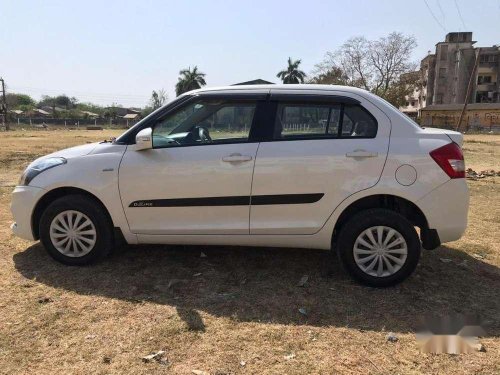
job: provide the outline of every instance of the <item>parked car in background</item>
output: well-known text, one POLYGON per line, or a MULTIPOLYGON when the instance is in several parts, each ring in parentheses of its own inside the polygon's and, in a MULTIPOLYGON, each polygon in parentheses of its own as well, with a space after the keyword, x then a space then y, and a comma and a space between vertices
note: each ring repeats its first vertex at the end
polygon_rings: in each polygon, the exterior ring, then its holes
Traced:
POLYGON ((442 243, 459 239, 466 229, 469 196, 466 183, 461 133, 437 129, 423 129, 382 99, 363 90, 349 87, 317 85, 258 85, 203 89, 186 93, 142 120, 114 141, 78 146, 39 158, 27 168, 13 193, 12 212, 16 222, 11 226, 16 235, 31 240, 40 240, 51 256, 64 264, 81 265, 92 262, 110 253, 118 233, 130 244, 192 244, 314 248, 335 251, 350 275, 370 286, 389 286, 405 280, 416 268, 422 249, 434 249, 442 243))

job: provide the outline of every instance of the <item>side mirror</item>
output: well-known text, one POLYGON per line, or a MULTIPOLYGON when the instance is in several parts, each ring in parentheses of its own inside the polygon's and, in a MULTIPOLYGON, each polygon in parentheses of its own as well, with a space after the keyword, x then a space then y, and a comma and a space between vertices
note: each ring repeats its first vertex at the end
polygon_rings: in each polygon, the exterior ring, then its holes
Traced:
POLYGON ((136 151, 144 150, 153 148, 152 135, 152 128, 145 128, 137 133, 135 140, 136 140, 136 148, 135 146, 136 151))

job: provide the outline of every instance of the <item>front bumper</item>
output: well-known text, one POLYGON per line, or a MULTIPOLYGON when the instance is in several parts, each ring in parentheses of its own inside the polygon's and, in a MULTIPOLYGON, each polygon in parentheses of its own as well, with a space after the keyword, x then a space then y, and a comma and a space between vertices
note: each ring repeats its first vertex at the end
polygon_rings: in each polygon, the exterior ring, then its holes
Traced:
POLYGON ((31 241, 35 240, 32 229, 31 221, 33 212, 36 204, 45 192, 45 190, 37 187, 27 186, 17 186, 13 192, 10 208, 15 222, 11 225, 11 229, 14 234, 19 237, 31 241))

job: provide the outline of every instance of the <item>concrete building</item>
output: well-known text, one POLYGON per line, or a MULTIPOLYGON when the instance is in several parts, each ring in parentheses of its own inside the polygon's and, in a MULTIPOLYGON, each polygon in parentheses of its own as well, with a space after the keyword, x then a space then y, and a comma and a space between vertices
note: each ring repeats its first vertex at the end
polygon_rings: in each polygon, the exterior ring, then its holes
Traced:
MULTIPOLYGON (((413 111, 418 107, 418 117, 422 118, 422 110, 428 106, 432 106, 426 114, 432 118, 431 110, 440 111, 440 105, 447 105, 449 110, 449 105, 463 105, 467 97, 469 83, 471 79, 471 89, 468 104, 482 103, 487 105, 481 107, 482 111, 498 112, 500 100, 500 47, 496 45, 489 47, 476 47, 472 32, 453 32, 447 34, 444 41, 437 43, 434 55, 430 53, 420 61, 420 87, 418 91, 418 105, 412 107, 411 103, 414 97, 409 97, 407 101, 408 106, 399 108, 404 112, 413 111), (478 58, 477 69, 473 69, 478 58)), ((465 118, 477 119, 477 113, 467 113, 465 118)), ((490 117, 487 124, 491 125, 490 117)))
MULTIPOLYGON (((410 95, 405 96, 406 102, 404 106, 400 107, 400 110, 411 118, 416 119, 419 115, 421 107, 421 92, 422 88, 420 84, 417 84, 410 95)), ((400 80, 408 82, 420 82, 420 72, 418 71, 402 74, 400 80)))
POLYGON ((472 74, 472 88, 469 103, 500 103, 499 87, 500 83, 500 46, 478 48, 474 46, 476 42, 472 40, 472 32, 454 32, 446 35, 445 41, 436 43, 436 51, 434 55, 429 54, 421 63, 422 85, 426 95, 422 95, 422 100, 425 100, 422 107, 433 104, 463 104, 466 98, 469 81, 472 74), (479 60, 478 68, 473 72, 476 58, 479 53, 479 60))

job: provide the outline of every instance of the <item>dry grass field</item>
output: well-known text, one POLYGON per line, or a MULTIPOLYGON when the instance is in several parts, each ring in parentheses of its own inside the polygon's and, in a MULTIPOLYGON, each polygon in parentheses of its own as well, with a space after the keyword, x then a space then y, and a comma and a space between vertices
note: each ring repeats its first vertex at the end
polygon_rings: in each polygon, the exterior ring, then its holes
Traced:
MULTIPOLYGON (((117 131, 14 131, 0 135, 0 373, 42 374, 67 373, 125 373, 129 374, 158 373, 191 374, 194 369, 209 374, 390 374, 443 374, 500 374, 500 177, 491 177, 469 182, 471 194, 470 223, 466 235, 459 241, 447 244, 434 251, 425 251, 415 274, 405 283, 390 289, 374 289, 360 286, 350 280, 337 264, 329 265, 328 253, 312 250, 220 247, 175 247, 159 246, 118 248, 111 257, 96 265, 79 268, 63 266, 52 260, 38 243, 23 241, 12 236, 9 227, 12 220, 9 209, 10 193, 27 163, 36 157, 55 150, 116 135, 117 131), (425 354, 419 351, 414 334, 417 317, 429 314, 478 313, 485 318, 487 335, 479 340, 487 351, 461 355, 425 354), (160 350, 166 351, 162 361, 143 362, 141 357, 160 350), (396 342, 387 342, 386 334, 393 331, 400 339, 396 342), (304 288, 296 286, 303 274, 310 277, 304 288), (199 257, 202 250, 208 257, 199 257), (298 312, 303 308, 307 315, 298 312)), ((465 148, 467 167, 500 170, 500 135, 466 136, 465 148)))

